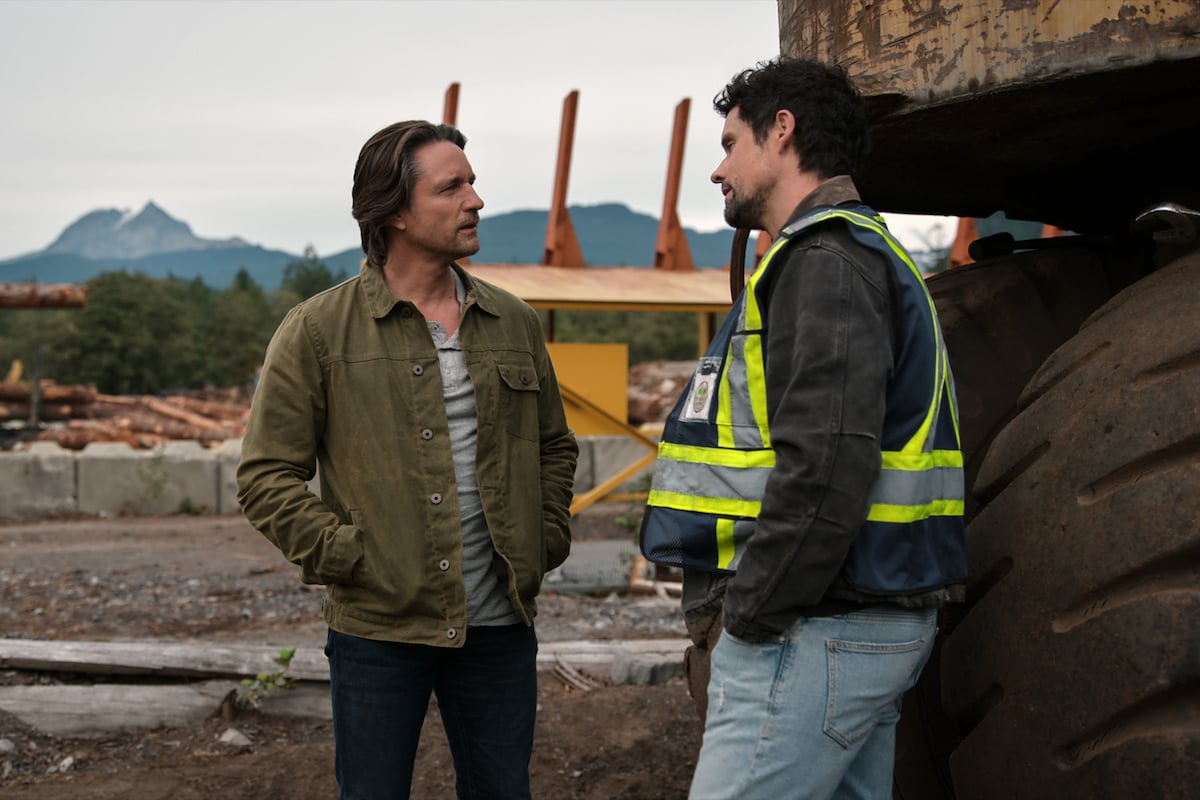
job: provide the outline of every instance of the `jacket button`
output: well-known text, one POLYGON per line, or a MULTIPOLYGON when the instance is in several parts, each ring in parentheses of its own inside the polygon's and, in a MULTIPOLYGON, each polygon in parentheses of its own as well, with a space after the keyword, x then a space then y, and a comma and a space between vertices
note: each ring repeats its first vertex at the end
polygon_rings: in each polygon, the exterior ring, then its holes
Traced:
POLYGON ((522 373, 520 376, 520 380, 523 385, 529 385, 530 381, 528 374, 522 373))
POLYGON ((421 431, 421 438, 427 441, 433 438, 433 430, 426 428, 421 431))
POLYGON ((453 628, 449 628, 446 633, 447 638, 452 640, 456 638, 458 634, 457 630, 453 628))
POLYGON ((424 370, 422 365, 419 364, 412 367, 412 373, 416 376, 420 376, 423 374, 424 370))
POLYGON ((401 317, 406 318, 411 318, 413 315, 413 311, 411 307, 405 306, 401 308, 400 313, 401 317))
POLYGON ((430 497, 430 502, 435 505, 439 505, 442 501, 442 497, 441 493, 433 493, 430 497))
POLYGON ((448 559, 442 559, 438 564, 440 571, 446 571, 450 568, 450 563, 448 559))

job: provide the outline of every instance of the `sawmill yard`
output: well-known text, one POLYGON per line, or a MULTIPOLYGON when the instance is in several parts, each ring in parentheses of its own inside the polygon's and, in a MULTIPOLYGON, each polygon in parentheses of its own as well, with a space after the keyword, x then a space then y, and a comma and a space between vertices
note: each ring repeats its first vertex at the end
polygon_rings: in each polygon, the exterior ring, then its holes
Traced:
MULTIPOLYGON (((130 800, 209 798, 335 798, 332 730, 327 711, 327 683, 302 679, 295 690, 260 691, 257 706, 236 674, 220 674, 227 654, 299 649, 287 676, 304 673, 301 654, 318 667, 325 629, 319 620, 320 590, 300 584, 291 566, 238 515, 49 520, 0 523, 0 794, 13 800, 124 798, 130 800), (33 653, 53 654, 41 664, 33 653)), ((666 594, 574 585, 572 591, 546 591, 536 623, 541 647, 538 727, 531 770, 535 798, 654 799, 684 798, 699 745, 700 729, 675 663, 653 674, 619 670, 611 655, 665 642, 682 654, 684 631, 676 600, 666 594)), ((435 706, 430 707, 414 780, 414 798, 453 798, 453 768, 435 706)), ((630 503, 609 501, 580 514, 573 527, 582 553, 590 542, 630 542, 630 503)))

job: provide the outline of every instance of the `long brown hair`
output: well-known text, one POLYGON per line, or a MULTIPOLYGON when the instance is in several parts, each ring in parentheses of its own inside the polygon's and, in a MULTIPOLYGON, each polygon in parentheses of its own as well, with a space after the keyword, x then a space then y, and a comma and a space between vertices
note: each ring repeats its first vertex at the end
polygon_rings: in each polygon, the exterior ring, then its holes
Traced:
POLYGON ((415 159, 415 151, 428 144, 448 140, 465 149, 466 137, 453 126, 420 120, 411 120, 392 124, 373 135, 362 147, 355 167, 352 194, 352 215, 359 223, 362 249, 369 264, 380 268, 385 263, 388 249, 387 231, 393 219, 408 208, 412 191, 419 174, 415 159))

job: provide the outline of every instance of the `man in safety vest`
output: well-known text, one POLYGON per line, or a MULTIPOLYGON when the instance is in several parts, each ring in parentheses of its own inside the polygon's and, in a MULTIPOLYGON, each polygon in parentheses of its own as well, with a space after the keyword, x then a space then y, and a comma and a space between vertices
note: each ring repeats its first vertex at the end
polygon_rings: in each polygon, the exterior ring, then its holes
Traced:
MULTIPOLYGON (((711 177, 725 196, 725 219, 733 227, 765 230, 774 240, 699 365, 664 429, 641 537, 648 559, 685 568, 684 609, 694 641, 712 651, 705 732, 691 798, 890 798, 900 697, 915 684, 934 644, 939 606, 962 598, 966 567, 963 527, 963 473, 953 381, 936 311, 918 269, 875 211, 864 205, 851 178, 867 153, 868 139, 863 103, 843 70, 803 59, 766 62, 735 76, 713 102, 725 121, 721 142, 726 155, 711 177)), ((693 688, 707 665, 692 651, 688 663, 693 688)))

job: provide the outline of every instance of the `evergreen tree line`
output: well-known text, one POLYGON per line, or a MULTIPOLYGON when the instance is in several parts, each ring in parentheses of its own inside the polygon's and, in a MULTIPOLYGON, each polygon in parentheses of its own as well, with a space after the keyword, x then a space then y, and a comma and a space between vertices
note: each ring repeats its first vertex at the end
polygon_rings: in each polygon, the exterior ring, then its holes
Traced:
MULTIPOLYGON (((222 388, 252 384, 270 338, 287 311, 299 302, 347 278, 343 270, 333 274, 309 246, 301 259, 286 265, 279 290, 266 291, 241 269, 228 289, 214 290, 200 280, 160 279, 124 270, 100 274, 87 283, 87 305, 78 309, 21 309, 0 311, 0 366, 20 360, 26 380, 35 374, 60 384, 92 385, 105 394, 153 394, 210 387, 222 388)), ((694 359, 699 349, 695 315, 663 312, 556 312, 553 318, 555 339, 574 342, 629 342, 631 363, 663 359, 694 359)))

